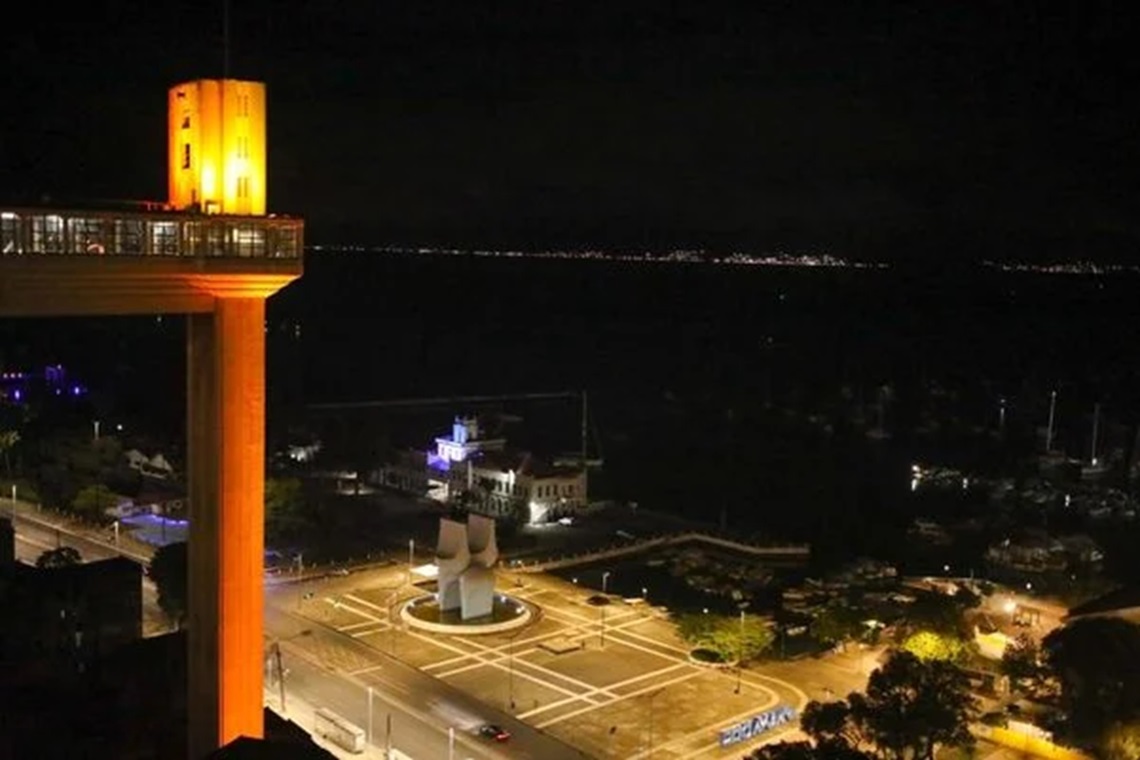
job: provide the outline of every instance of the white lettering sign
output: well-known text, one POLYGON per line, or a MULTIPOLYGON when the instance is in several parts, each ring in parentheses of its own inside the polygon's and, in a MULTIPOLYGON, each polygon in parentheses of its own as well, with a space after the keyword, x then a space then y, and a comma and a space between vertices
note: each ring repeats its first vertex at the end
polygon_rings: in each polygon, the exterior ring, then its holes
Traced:
POLYGON ((727 747, 756 737, 770 730, 785 724, 796 717, 796 712, 792 707, 780 706, 771 710, 762 713, 720 732, 720 747, 727 747))

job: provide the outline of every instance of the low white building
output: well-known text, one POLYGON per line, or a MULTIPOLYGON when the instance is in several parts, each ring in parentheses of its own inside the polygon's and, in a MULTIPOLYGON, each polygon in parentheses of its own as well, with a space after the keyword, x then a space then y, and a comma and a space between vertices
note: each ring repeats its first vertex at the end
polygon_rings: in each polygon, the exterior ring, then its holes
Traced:
POLYGON ((162 480, 170 478, 173 474, 173 467, 160 452, 153 457, 148 457, 137 449, 130 449, 123 454, 129 467, 139 471, 142 475, 162 480))
POLYGON ((588 505, 588 481, 586 468, 557 466, 539 459, 528 452, 509 450, 504 438, 484 438, 476 420, 472 418, 456 418, 451 436, 437 438, 435 452, 410 451, 401 456, 397 462, 382 467, 375 478, 379 483, 405 492, 428 496, 442 502, 461 504, 470 510, 498 518, 517 518, 529 523, 542 523, 576 513, 588 505))

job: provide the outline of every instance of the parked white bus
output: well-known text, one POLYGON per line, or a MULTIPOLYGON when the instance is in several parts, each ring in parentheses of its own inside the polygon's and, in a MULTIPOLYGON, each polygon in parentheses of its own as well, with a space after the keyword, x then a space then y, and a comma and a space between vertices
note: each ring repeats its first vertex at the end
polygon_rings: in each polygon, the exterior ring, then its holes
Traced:
POLYGON ((316 711, 315 718, 315 732, 317 736, 353 753, 363 753, 366 746, 366 736, 365 731, 336 713, 325 708, 321 708, 316 711))

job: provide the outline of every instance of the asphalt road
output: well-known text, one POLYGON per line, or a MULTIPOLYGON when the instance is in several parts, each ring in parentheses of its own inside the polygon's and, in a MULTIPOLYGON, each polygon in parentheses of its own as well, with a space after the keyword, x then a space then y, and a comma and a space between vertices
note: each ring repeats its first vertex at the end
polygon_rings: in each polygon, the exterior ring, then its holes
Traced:
POLYGON ((282 642, 283 666, 290 671, 286 678, 287 694, 293 690, 315 708, 328 707, 362 728, 367 728, 367 688, 374 688, 374 743, 383 746, 386 714, 393 714, 393 746, 417 759, 447 758, 447 728, 456 728, 456 759, 498 760, 504 758, 540 760, 583 760, 587 755, 479 701, 444 682, 377 651, 347 635, 306 621, 275 606, 270 598, 265 609, 266 633, 282 642), (369 663, 352 674, 331 671, 318 654, 340 648, 369 663), (505 728, 513 737, 506 743, 496 743, 477 737, 478 726, 490 722, 505 728))
POLYGON ((12 517, 15 530, 17 534, 17 558, 34 563, 36 558, 44 551, 55 548, 60 545, 73 547, 79 551, 83 561, 93 561, 122 555, 145 564, 149 558, 116 548, 110 541, 101 541, 62 525, 54 524, 48 517, 40 518, 22 511, 12 517))

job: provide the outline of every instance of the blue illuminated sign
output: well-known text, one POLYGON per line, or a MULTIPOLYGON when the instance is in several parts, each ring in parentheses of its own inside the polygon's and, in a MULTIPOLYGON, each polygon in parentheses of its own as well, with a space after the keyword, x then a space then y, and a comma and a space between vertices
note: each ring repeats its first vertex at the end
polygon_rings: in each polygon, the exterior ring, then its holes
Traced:
POLYGON ((755 716, 720 732, 720 747, 727 747, 757 737, 770 730, 785 724, 796 717, 796 712, 793 708, 785 706, 779 706, 755 716))

